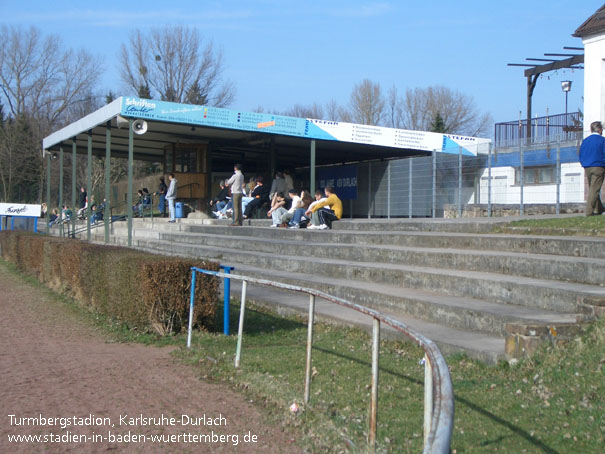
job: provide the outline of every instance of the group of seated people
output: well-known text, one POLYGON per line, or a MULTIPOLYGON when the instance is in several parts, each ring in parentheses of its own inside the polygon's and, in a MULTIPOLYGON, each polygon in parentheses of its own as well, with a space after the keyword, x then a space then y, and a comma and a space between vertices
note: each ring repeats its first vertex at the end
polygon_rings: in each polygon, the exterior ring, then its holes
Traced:
MULTIPOLYGON (((264 184, 264 179, 261 175, 250 179, 250 181, 244 189, 244 194, 242 198, 242 204, 243 218, 246 219, 253 217, 254 210, 259 210, 265 205, 269 206, 271 193, 271 188, 264 184)), ((220 219, 226 219, 233 215, 233 205, 229 189, 225 184, 224 179, 220 183, 221 189, 215 199, 211 200, 210 203, 214 216, 220 219)))
POLYGON ((322 191, 318 189, 315 193, 315 201, 307 190, 303 190, 299 195, 294 189, 290 189, 287 197, 282 193, 277 193, 272 201, 272 205, 267 215, 271 217, 273 222, 271 227, 287 227, 293 229, 303 228, 324 230, 332 228, 332 223, 342 218, 342 203, 335 193, 333 188, 329 186, 322 191))
MULTIPOLYGON (((248 183, 246 195, 242 199, 242 208, 245 218, 251 218, 253 210, 261 208, 265 204, 270 204, 266 216, 272 218, 272 227, 285 227, 293 229, 301 228, 316 229, 330 229, 334 221, 342 218, 342 203, 331 187, 326 187, 324 191, 319 190, 315 191, 315 199, 306 189, 299 193, 294 189, 289 189, 286 193, 281 191, 271 194, 264 183, 262 177, 252 178, 253 189, 248 183)), ((228 188, 222 180, 220 184, 221 190, 210 203, 214 214, 219 219, 228 219, 232 213, 232 203, 228 188)))
MULTIPOLYGON (((70 222, 73 216, 73 212, 67 204, 63 204, 60 214, 57 208, 53 209, 49 217, 49 225, 53 225, 66 224, 70 222)), ((94 198, 91 199, 91 224, 95 224, 103 219, 106 199, 102 204, 98 205, 94 202, 94 198)), ((86 219, 86 210, 88 206, 83 209, 79 209, 76 215, 78 219, 86 219)))

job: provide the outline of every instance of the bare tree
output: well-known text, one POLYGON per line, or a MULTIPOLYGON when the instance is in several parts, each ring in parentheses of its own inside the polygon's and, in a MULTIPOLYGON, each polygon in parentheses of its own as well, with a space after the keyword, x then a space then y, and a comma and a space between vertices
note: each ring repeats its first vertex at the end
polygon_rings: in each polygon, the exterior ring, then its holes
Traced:
POLYGON ((316 103, 312 104, 313 105, 305 106, 300 104, 296 104, 291 108, 283 113, 283 115, 291 116, 296 117, 302 118, 323 119, 323 110, 321 106, 316 103))
POLYGON ((389 91, 387 96, 387 100, 386 125, 392 128, 404 128, 403 111, 403 99, 399 96, 397 88, 394 85, 389 91))
POLYGON ((360 124, 373 125, 381 125, 383 121, 385 106, 385 102, 381 90, 380 84, 372 82, 368 79, 364 79, 361 83, 355 86, 352 91, 350 99, 350 112, 352 121, 360 124))
POLYGON ((325 106, 326 116, 326 120, 336 121, 351 122, 351 116, 349 112, 344 108, 337 103, 333 98, 325 106))
POLYGON ((147 92, 150 96, 173 102, 186 102, 198 104, 208 104, 219 107, 227 106, 234 100, 235 89, 232 83, 222 80, 224 67, 222 51, 216 49, 211 41, 203 43, 197 29, 181 26, 167 26, 162 28, 155 28, 146 34, 137 29, 131 33, 128 44, 122 44, 120 64, 122 81, 135 93, 147 92))
POLYGON ((408 89, 403 99, 398 100, 396 104, 401 107, 401 115, 402 127, 408 129, 429 131, 434 129, 437 119, 442 132, 472 136, 487 135, 493 121, 489 114, 481 114, 476 107, 473 98, 469 96, 442 86, 433 86, 435 87, 408 89))
POLYGON ((93 90, 102 72, 101 62, 84 51, 63 50, 59 39, 54 35, 43 37, 37 28, 22 29, 3 25, 0 31, 0 100, 7 108, 7 119, 3 126, 2 145, 3 163, 10 162, 10 167, 0 166, 0 172, 6 172, 9 167, 14 174, 3 180, 9 185, 4 189, 6 197, 13 199, 27 197, 21 190, 20 181, 27 187, 28 192, 38 192, 37 199, 41 196, 44 176, 40 143, 43 137, 55 129, 67 123, 73 110, 90 102, 93 90), (22 159, 22 164, 15 166, 22 159))

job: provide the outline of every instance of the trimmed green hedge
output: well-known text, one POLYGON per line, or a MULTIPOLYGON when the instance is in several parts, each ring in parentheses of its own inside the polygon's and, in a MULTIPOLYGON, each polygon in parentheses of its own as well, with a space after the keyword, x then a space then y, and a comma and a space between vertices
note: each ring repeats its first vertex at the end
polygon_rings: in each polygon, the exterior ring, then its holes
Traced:
MULTIPOLYGON (((155 331, 161 334, 177 333, 187 327, 189 314, 191 266, 218 271, 219 263, 156 255, 126 248, 91 244, 79 240, 65 239, 18 231, 0 231, 1 254, 4 259, 13 263, 21 270, 34 275, 48 287, 70 295, 77 301, 92 308, 100 313, 125 323, 128 327, 146 331, 155 331)), ((199 273, 196 279, 196 295, 194 321, 196 327, 209 330, 215 329, 219 278, 199 273)))

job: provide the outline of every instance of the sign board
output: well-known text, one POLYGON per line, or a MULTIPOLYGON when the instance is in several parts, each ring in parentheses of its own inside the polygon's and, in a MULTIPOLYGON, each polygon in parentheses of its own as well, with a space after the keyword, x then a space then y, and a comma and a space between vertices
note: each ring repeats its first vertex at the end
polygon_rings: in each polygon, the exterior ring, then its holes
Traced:
POLYGON ((149 100, 133 97, 122 97, 121 115, 126 117, 238 130, 286 135, 311 139, 365 144, 397 148, 439 152, 469 155, 476 155, 481 147, 489 146, 490 140, 479 138, 421 131, 417 131, 323 120, 291 117, 282 115, 248 112, 201 105, 180 104, 156 100, 149 100))
POLYGON ((0 203, 0 215, 3 216, 30 217, 41 217, 41 205, 27 204, 22 204, 0 203))
POLYGON ((318 188, 323 190, 327 186, 333 187, 336 194, 341 200, 353 200, 357 199, 357 181, 358 167, 355 165, 347 165, 345 166, 317 168, 318 184, 318 188))

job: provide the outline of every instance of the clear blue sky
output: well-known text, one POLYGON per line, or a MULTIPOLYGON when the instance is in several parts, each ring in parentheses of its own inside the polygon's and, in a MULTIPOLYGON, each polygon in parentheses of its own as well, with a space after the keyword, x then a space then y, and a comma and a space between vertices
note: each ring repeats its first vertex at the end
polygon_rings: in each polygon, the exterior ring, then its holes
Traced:
MULTIPOLYGON (((331 99, 346 105, 353 86, 366 78, 380 83, 385 90, 395 85, 401 93, 408 88, 442 85, 472 96, 481 112, 490 112, 496 122, 516 120, 521 110, 526 115, 526 80, 521 67, 506 67, 508 62, 523 63, 526 57, 542 57, 545 52, 565 52, 563 46, 582 47, 581 40, 570 35, 603 4, 602 0, 504 1, 475 0, 465 1, 427 0, 423 1, 393 0, 388 1, 330 0, 316 1, 260 0, 182 1, 109 2, 0 0, 0 23, 9 25, 38 26, 43 32, 59 34, 65 47, 82 48, 104 58, 106 71, 100 91, 125 94, 118 78, 117 57, 121 44, 127 41, 130 30, 170 24, 197 26, 204 36, 222 47, 227 68, 226 75, 237 87, 237 97, 231 107, 248 111, 262 105, 266 109, 282 111, 296 104, 326 103, 331 99)), ((573 80, 573 86, 569 96, 569 112, 582 108, 584 70, 564 70, 539 80, 534 95, 534 115, 565 113, 565 97, 560 85, 561 80, 573 80)))

